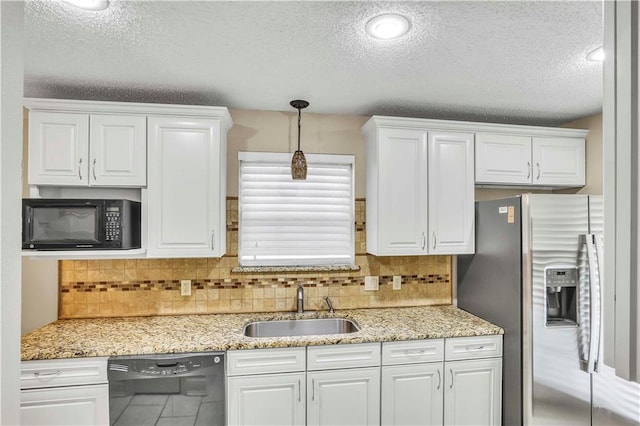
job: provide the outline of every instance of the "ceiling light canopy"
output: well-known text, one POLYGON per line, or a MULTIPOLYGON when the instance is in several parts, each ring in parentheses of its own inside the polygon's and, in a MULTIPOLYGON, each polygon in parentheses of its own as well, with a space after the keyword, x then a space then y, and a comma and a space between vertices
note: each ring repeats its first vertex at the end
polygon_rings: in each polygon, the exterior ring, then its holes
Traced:
POLYGON ((403 16, 396 14, 384 14, 375 17, 368 21, 366 28, 367 33, 373 37, 380 39, 394 39, 402 36, 408 32, 410 25, 408 19, 403 16))
POLYGON ((592 51, 587 55, 587 59, 591 61, 603 61, 605 57, 603 46, 601 46, 592 51))
POLYGON ((108 0, 61 0, 64 2, 72 5, 76 7, 88 10, 97 11, 102 10, 107 8, 109 4, 108 0))

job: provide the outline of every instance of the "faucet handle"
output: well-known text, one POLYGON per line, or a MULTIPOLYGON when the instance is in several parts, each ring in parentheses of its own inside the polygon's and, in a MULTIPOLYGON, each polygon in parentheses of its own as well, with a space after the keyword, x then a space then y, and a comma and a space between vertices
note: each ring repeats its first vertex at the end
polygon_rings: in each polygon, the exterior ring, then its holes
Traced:
POLYGON ((326 297, 325 295, 324 300, 328 306, 329 310, 329 313, 332 314, 335 312, 331 301, 327 295, 326 297))

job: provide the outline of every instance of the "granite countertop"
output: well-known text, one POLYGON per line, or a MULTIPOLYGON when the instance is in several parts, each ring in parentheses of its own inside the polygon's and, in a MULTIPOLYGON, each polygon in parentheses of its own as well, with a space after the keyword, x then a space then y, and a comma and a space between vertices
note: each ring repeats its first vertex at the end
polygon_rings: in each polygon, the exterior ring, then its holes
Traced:
POLYGON ((23 361, 47 359, 165 353, 220 351, 231 349, 247 349, 390 341, 502 334, 501 328, 453 306, 341 310, 332 315, 326 312, 288 313, 218 314, 173 316, 131 317, 59 320, 23 336, 21 344, 21 357, 23 361), (244 337, 243 325, 251 321, 273 319, 312 318, 318 317, 345 317, 356 321, 362 330, 350 334, 263 338, 244 337))

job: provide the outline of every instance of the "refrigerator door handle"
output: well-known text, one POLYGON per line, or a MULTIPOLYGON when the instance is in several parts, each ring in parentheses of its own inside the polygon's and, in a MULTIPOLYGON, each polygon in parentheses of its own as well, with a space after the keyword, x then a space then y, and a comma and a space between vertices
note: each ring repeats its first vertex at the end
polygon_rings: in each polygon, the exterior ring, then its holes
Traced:
POLYGON ((595 241, 595 236, 592 234, 585 234, 585 242, 588 261, 589 275, 589 339, 588 356, 586 366, 586 372, 592 373, 597 371, 597 365, 600 336, 600 288, 599 261, 595 241))

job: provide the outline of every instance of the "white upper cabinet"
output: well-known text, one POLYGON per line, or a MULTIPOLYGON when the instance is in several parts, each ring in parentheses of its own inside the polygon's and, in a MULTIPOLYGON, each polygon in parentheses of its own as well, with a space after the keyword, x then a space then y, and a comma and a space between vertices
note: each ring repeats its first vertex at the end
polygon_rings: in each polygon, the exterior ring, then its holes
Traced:
POLYGON ((379 255, 401 255, 426 254, 427 210, 427 132, 423 130, 382 128, 377 131, 377 135, 367 138, 366 203, 367 236, 366 241, 368 252, 379 255))
POLYGON ((226 250, 226 124, 222 124, 220 119, 209 119, 185 117, 148 117, 149 128, 148 149, 149 180, 147 188, 143 193, 143 209, 147 212, 148 257, 221 257, 226 250))
POLYGON ((561 129, 556 130, 570 136, 558 136, 548 133, 543 136, 535 136, 535 130, 528 129, 529 135, 493 133, 476 133, 476 143, 475 180, 477 184, 487 185, 544 186, 577 187, 585 185, 585 131, 561 129))
POLYGON ((146 116, 109 115, 90 115, 90 170, 89 177, 91 186, 137 186, 141 187, 146 185, 146 116))
POLYGON ((36 111, 29 113, 29 163, 28 180, 30 185, 79 186, 140 187, 146 185, 146 120, 145 116, 113 115, 100 115, 66 112, 36 111))
POLYGON ((474 139, 473 134, 465 133, 437 132, 429 132, 428 163, 428 224, 429 246, 428 253, 433 254, 454 254, 473 253, 475 248, 474 237, 474 139))
POLYGON ((388 117, 374 117, 363 126, 366 143, 366 230, 367 252, 379 256, 474 253, 474 184, 473 161, 473 133, 454 132, 441 129, 430 120, 407 119, 388 117))
POLYGON ((475 149, 475 183, 527 184, 531 183, 532 170, 531 157, 531 137, 525 136, 477 133, 475 149))
POLYGON ((89 114, 47 112, 33 111, 29 115, 28 173, 28 183, 35 185, 81 185, 86 186, 88 182, 88 162, 89 114))
POLYGON ((532 175, 533 183, 540 185, 554 185, 581 186, 585 185, 585 140, 580 138, 544 137, 534 137, 532 143, 532 162, 533 168, 532 175))

